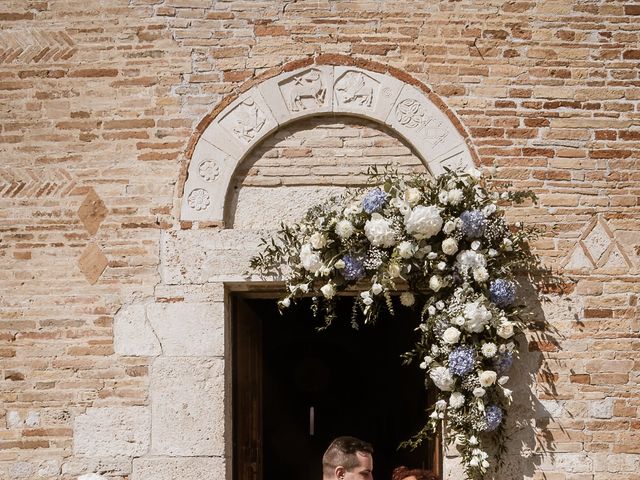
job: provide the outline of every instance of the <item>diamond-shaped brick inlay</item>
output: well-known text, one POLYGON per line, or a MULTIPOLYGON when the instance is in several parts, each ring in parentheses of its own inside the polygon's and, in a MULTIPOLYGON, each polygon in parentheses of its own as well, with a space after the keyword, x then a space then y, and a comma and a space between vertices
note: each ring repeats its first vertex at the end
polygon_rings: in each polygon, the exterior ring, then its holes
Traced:
POLYGON ((602 223, 597 222, 593 228, 582 241, 586 247, 593 260, 597 263, 608 248, 612 242, 612 238, 610 234, 602 223))
POLYGON ((97 232, 101 224, 108 214, 108 210, 101 198, 98 195, 92 187, 88 193, 78 211, 78 215, 88 232, 93 235, 97 232))
POLYGON ((80 257, 78 263, 80 269, 89 283, 93 285, 96 283, 108 265, 108 261, 98 245, 92 242, 86 248, 80 257))

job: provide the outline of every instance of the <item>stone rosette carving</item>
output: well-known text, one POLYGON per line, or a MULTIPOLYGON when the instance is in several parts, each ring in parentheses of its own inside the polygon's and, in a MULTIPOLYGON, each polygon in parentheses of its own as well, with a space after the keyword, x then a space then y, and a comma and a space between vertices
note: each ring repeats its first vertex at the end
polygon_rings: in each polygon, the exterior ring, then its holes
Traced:
POLYGON ((220 168, 215 160, 205 160, 200 163, 198 170, 200 177, 204 180, 208 182, 212 182, 216 180, 220 174, 220 168))
POLYGON ((421 133, 434 147, 446 139, 448 133, 442 122, 427 113, 419 101, 411 98, 408 98, 401 101, 396 107, 395 112, 396 118, 401 125, 411 129, 415 129, 421 133))
POLYGON ((197 211, 204 211, 209 207, 210 203, 210 196, 208 192, 204 189, 198 188, 200 189, 194 189, 189 195, 188 200, 189 206, 193 209, 197 211))

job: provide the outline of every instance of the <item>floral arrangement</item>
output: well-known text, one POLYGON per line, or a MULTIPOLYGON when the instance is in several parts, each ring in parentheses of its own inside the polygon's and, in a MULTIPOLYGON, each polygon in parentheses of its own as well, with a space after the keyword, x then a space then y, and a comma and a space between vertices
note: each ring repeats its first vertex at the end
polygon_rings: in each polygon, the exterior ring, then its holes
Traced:
POLYGON ((415 446, 446 422, 447 439, 458 445, 468 478, 482 478, 491 464, 486 441, 493 438, 498 446, 495 463, 499 466, 505 443, 504 422, 511 398, 508 371, 518 351, 514 336, 525 327, 517 300, 517 276, 536 270, 538 260, 528 249, 528 242, 537 235, 536 230, 520 224, 507 226, 501 207, 536 197, 530 192, 496 191, 488 188, 479 171, 472 169, 465 172, 447 171, 436 179, 423 175, 403 177, 392 171, 370 171, 370 188, 354 190, 310 209, 300 223, 290 226, 283 225, 274 237, 262 240, 262 252, 252 259, 252 268, 266 275, 281 273, 281 267, 286 266, 286 294, 278 303, 282 311, 302 296, 312 296, 314 312, 324 312, 327 325, 335 320, 335 295, 351 290, 356 292, 351 322, 356 327, 361 312, 365 323, 374 322, 381 308, 387 308, 393 315, 397 300, 404 307, 418 308, 418 343, 404 356, 407 362, 415 361, 425 373, 426 383, 437 388, 437 400, 425 427, 408 445, 415 446))

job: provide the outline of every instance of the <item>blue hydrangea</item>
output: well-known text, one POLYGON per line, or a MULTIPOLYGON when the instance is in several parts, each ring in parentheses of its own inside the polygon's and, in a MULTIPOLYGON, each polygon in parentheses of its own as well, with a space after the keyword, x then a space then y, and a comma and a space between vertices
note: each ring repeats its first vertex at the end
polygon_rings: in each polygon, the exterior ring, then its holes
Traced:
POLYGON ((452 374, 459 376, 464 376, 472 371, 476 356, 475 351, 472 347, 460 346, 455 349, 450 353, 448 358, 449 362, 449 369, 452 374))
POLYGON ((483 236, 486 225, 486 219, 484 213, 479 210, 464 211, 460 216, 461 224, 461 229, 466 238, 469 239, 479 238, 483 236))
POLYGON ((512 352, 505 352, 496 357, 494 361, 494 366, 497 374, 500 376, 504 375, 511 367, 513 362, 513 356, 512 352))
POLYGON ((363 260, 359 257, 347 254, 342 259, 345 264, 342 274, 346 281, 350 281, 359 280, 365 276, 365 271, 364 264, 363 260))
POLYGON ((489 290, 492 302, 496 304, 499 307, 503 308, 512 305, 515 301, 515 286, 513 282, 502 279, 496 279, 490 283, 489 290))
POLYGON ((492 431, 496 429, 501 424, 503 417, 503 412, 498 406, 492 405, 485 409, 485 418, 486 426, 485 431, 492 431))
POLYGON ((378 187, 369 191, 363 199, 362 201, 363 209, 366 213, 371 214, 381 209, 384 205, 388 195, 378 187))

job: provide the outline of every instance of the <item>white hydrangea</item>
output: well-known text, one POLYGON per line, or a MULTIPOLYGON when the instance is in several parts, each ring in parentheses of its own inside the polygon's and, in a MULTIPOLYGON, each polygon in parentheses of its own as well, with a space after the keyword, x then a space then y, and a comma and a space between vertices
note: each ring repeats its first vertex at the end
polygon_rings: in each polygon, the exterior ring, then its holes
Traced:
POLYGON ((321 233, 317 232, 311 236, 309 241, 310 241, 311 246, 316 250, 321 249, 326 246, 327 242, 327 241, 326 237, 321 233))
POLYGON ((304 268, 312 273, 314 273, 318 271, 322 265, 322 262, 319 255, 313 252, 311 244, 305 244, 301 247, 300 254, 300 260, 303 267, 304 268))
POLYGON ((456 257, 456 266, 460 274, 467 276, 469 269, 474 269, 480 267, 486 267, 486 261, 485 256, 481 254, 472 250, 462 250, 456 257))
POLYGON ((415 188, 408 188, 404 193, 404 200, 412 207, 416 205, 419 202, 421 198, 421 193, 419 189, 415 188))
POLYGON ((396 242, 395 234, 392 228, 391 222, 380 215, 381 214, 374 213, 371 218, 365 224, 364 230, 367 238, 374 247, 392 247, 396 242))
POLYGON ((350 221, 343 219, 336 224, 335 229, 336 234, 342 239, 346 240, 352 236, 355 230, 353 225, 350 221))
POLYGON ((440 209, 435 206, 428 206, 418 205, 412 209, 411 213, 405 216, 404 222, 408 233, 419 239, 427 239, 439 233, 443 225, 443 220, 440 214, 440 209))
POLYGON ((475 333, 481 333, 492 317, 491 312, 478 300, 465 304, 464 311, 465 323, 464 328, 468 331, 475 333))
POLYGON ((487 269, 484 267, 477 267, 473 269, 473 277, 476 282, 480 283, 485 282, 488 280, 489 276, 487 269))
POLYGON ((429 376, 436 386, 436 387, 442 391, 452 391, 455 383, 455 380, 450 372, 447 368, 440 366, 441 367, 436 367, 430 371, 429 376))
POLYGON ((345 217, 357 215, 363 212, 362 206, 360 202, 352 202, 350 205, 345 208, 344 212, 343 212, 345 217))

